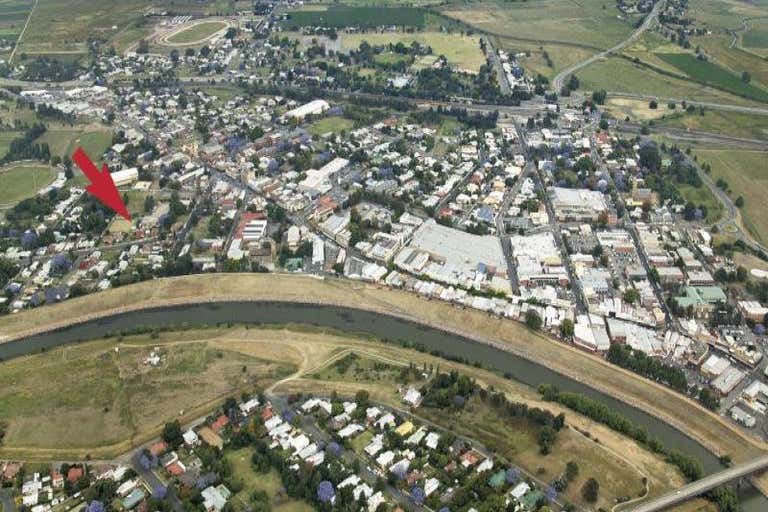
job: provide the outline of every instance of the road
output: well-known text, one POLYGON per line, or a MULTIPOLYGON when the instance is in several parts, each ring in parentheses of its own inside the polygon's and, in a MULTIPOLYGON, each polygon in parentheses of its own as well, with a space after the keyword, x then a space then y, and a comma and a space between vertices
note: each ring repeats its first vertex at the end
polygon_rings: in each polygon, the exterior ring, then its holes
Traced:
POLYGON ((13 63, 15 55, 17 51, 30 22, 40 0, 36 0, 30 11, 23 28, 18 37, 14 46, 14 48, 10 56, 9 55, 8 63, 11 64, 13 63))
POLYGON ((752 474, 768 467, 768 455, 763 455, 749 462, 737 465, 701 479, 671 492, 649 501, 632 509, 632 512, 652 512, 661 511, 687 500, 703 494, 719 486, 752 474))
POLYGON ((633 43, 654 24, 657 19, 660 12, 666 4, 666 0, 658 0, 651 11, 645 18, 642 24, 626 39, 614 46, 608 49, 598 53, 583 61, 575 64, 561 71, 553 80, 553 89, 558 94, 562 89, 566 78, 578 71, 611 54, 621 50, 633 43))
POLYGON ((2 512, 16 512, 17 508, 13 497, 11 489, 0 489, 0 503, 2 506, 2 512))

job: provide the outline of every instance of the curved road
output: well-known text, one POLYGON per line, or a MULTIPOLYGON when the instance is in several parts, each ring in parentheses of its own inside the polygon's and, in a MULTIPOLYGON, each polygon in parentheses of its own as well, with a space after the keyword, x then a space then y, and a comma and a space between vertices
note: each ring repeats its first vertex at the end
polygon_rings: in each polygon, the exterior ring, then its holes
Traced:
POLYGON ((561 71, 553 80, 553 89, 558 94, 562 89, 565 79, 577 71, 611 54, 620 50, 633 43, 646 31, 654 24, 660 12, 666 3, 666 0, 658 0, 651 11, 645 18, 643 22, 627 39, 608 49, 598 53, 583 61, 573 65, 561 71))

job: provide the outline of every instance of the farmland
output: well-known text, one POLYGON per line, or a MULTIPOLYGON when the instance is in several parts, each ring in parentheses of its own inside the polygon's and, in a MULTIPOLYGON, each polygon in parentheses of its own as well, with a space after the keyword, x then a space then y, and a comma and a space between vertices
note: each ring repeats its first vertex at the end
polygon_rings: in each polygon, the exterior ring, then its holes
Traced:
POLYGON ((425 12, 420 9, 409 7, 359 7, 333 6, 325 10, 298 10, 288 11, 289 18, 280 22, 284 30, 296 30, 302 27, 317 25, 329 27, 339 27, 352 26, 369 27, 383 25, 422 27, 425 23, 425 12))
POLYGON ((674 66, 687 75, 698 82, 725 90, 737 95, 763 102, 768 102, 768 92, 748 83, 744 83, 738 76, 732 74, 715 64, 697 58, 691 54, 674 53, 662 54, 656 54, 663 60, 674 66))
MULTIPOLYGON (((666 117, 655 122, 657 126, 676 128, 682 128, 690 130, 716 133, 735 137, 768 140, 768 116, 760 115, 752 115, 743 113, 718 110, 705 110, 703 116, 698 112, 687 114, 679 111, 672 113, 661 104, 658 109, 650 112, 666 113, 666 117)), ((641 102, 647 108, 647 102, 641 102)), ((608 102, 611 106, 614 100, 608 102)))
POLYGON ((611 57, 597 62, 578 72, 578 76, 583 90, 605 89, 609 91, 623 92, 681 99, 695 99, 701 101, 726 102, 734 104, 749 104, 750 102, 743 98, 717 89, 707 88, 688 80, 668 76, 657 72, 619 57, 611 57))
POLYGON ((752 49, 756 49, 763 53, 768 50, 768 21, 761 21, 759 22, 753 22, 750 28, 742 37, 742 46, 752 49))
POLYGON ((518 60, 527 73, 533 76, 540 74, 551 80, 559 71, 575 63, 585 60, 594 54, 595 50, 572 46, 557 44, 539 44, 523 42, 505 38, 495 37, 494 46, 504 49, 513 54, 523 52, 527 54, 518 60))
POLYGON ((55 179, 56 174, 55 170, 48 166, 35 164, 24 164, 20 165, 13 165, 0 170, 0 207, 12 205, 24 199, 34 196, 39 190, 48 185, 55 179))
POLYGON ((616 16, 620 13, 611 5, 604 9, 605 3, 600 0, 588 0, 580 2, 572 2, 565 0, 541 0, 533 2, 498 2, 488 1, 468 3, 449 3, 440 9, 444 15, 493 35, 532 42, 562 43, 597 48, 607 48, 623 39, 632 31, 633 20, 621 20, 616 16))
POLYGON ((449 63, 459 68, 477 72, 486 59, 480 47, 480 37, 436 32, 423 32, 411 33, 400 32, 396 33, 357 33, 340 35, 343 49, 357 49, 362 42, 366 41, 373 46, 402 43, 408 47, 414 41, 421 45, 431 47, 433 55, 444 55, 449 63))
POLYGON ((742 195, 746 203, 741 210, 743 224, 758 241, 765 243, 768 239, 768 218, 765 214, 765 199, 768 195, 768 170, 765 165, 768 156, 768 152, 750 151, 730 149, 716 149, 694 148, 694 154, 698 156, 699 162, 705 162, 711 165, 713 179, 722 178, 727 182, 732 192, 731 196, 735 198, 742 195))
POLYGON ((78 55, 87 53, 86 43, 89 37, 97 36, 108 39, 122 29, 132 24, 141 17, 149 2, 145 0, 109 0, 97 2, 90 0, 40 0, 32 16, 19 50, 31 54, 71 54, 78 55))
POLYGON ((0 0, 0 58, 4 59, 8 59, 28 17, 35 0, 0 0))

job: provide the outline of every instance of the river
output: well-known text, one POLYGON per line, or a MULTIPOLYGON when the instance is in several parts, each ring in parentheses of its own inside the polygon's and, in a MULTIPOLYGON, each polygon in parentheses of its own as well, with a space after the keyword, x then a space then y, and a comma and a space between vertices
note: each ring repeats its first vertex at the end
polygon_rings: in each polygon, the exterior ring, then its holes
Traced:
MULTIPOLYGON (((582 393, 596 399, 635 422, 646 427, 649 433, 661 440, 665 446, 673 447, 700 459, 707 474, 723 469, 717 459, 701 445, 678 430, 651 415, 553 371, 542 365, 489 346, 446 332, 405 320, 366 311, 338 307, 272 302, 226 302, 150 309, 111 316, 16 341, 0 344, 0 359, 5 360, 37 352, 64 344, 101 338, 108 334, 131 330, 141 326, 210 325, 220 323, 285 324, 302 324, 336 329, 347 332, 367 335, 382 339, 417 343, 429 350, 438 350, 447 355, 481 363, 484 367, 511 374, 513 378, 534 388, 543 383, 553 384, 564 390, 582 393)), ((738 489, 744 512, 763 512, 768 510, 768 500, 749 484, 738 489)))

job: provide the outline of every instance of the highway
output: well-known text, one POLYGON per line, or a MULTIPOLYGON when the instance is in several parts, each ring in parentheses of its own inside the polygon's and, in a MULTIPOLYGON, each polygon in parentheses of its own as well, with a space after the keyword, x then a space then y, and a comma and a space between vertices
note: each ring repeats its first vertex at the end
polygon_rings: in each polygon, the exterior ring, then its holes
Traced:
POLYGON ((689 484, 631 509, 632 512, 653 512, 665 510, 684 501, 698 496, 727 483, 752 474, 768 467, 768 455, 763 455, 751 461, 734 466, 689 484))
POLYGON ((561 71, 553 80, 553 88, 554 92, 559 94, 563 87, 566 78, 576 72, 611 54, 621 50, 633 43, 646 31, 654 24, 660 12, 666 4, 666 0, 658 0, 651 11, 645 18, 642 24, 626 39, 614 46, 608 49, 598 53, 583 61, 575 64, 561 71))

